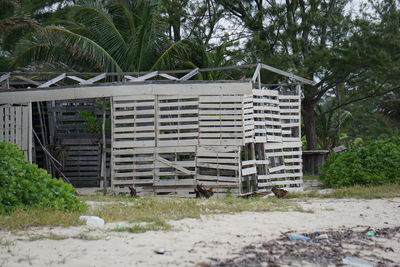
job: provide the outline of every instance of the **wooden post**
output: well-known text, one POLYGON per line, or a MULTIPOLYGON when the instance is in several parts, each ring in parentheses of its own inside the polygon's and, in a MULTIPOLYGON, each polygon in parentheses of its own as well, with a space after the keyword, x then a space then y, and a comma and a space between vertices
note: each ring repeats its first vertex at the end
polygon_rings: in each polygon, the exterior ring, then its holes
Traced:
POLYGON ((28 104, 29 118, 28 135, 28 159, 31 163, 33 160, 33 147, 32 142, 33 144, 33 137, 32 130, 33 126, 32 121, 32 104, 30 101, 28 104))
MULTIPOLYGON (((45 133, 44 123, 42 113, 41 106, 40 102, 36 102, 37 104, 37 106, 39 117, 41 132, 41 137, 43 146, 46 147, 47 145, 45 133)), ((49 173, 52 173, 50 161, 45 151, 42 152, 44 152, 45 164, 46 168, 49 173)))
POLYGON ((101 168, 101 175, 103 178, 103 193, 105 196, 107 189, 107 185, 106 162, 106 136, 105 132, 106 112, 106 99, 104 96, 103 101, 103 112, 102 131, 102 149, 101 168))

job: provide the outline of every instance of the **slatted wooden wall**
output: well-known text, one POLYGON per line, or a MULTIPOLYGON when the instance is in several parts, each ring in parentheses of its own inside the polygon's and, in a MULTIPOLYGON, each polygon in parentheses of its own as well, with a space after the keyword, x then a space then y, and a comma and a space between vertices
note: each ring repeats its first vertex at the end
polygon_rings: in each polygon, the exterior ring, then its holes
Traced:
POLYGON ((300 96, 298 91, 285 91, 263 89, 253 89, 254 114, 256 131, 255 141, 256 145, 256 157, 258 157, 257 163, 258 189, 263 189, 268 190, 274 186, 289 188, 293 190, 302 190, 302 170, 300 131, 300 96), (265 151, 265 156, 262 155, 262 151, 265 151))
POLYGON ((27 160, 32 161, 32 124, 31 107, 31 103, 26 105, 10 106, 11 105, 0 106, 0 141, 8 141, 18 146, 20 150, 24 153, 27 160))
POLYGON ((50 137, 50 141, 52 152, 64 166, 60 169, 63 173, 71 182, 76 187, 97 187, 100 183, 101 159, 101 145, 102 141, 101 134, 89 132, 83 118, 79 116, 77 112, 81 110, 92 112, 101 122, 102 116, 102 110, 97 105, 97 99, 90 99, 53 101, 47 103, 50 137))
POLYGON ((301 162, 300 137, 294 134, 299 133, 300 121, 299 105, 300 98, 298 93, 290 95, 281 93, 277 90, 253 89, 253 95, 230 95, 226 94, 218 95, 177 95, 142 95, 113 97, 112 102, 112 187, 115 192, 129 193, 128 186, 134 186, 141 196, 171 196, 194 197, 194 188, 198 183, 214 188, 215 196, 222 197, 228 192, 236 195, 257 190, 268 190, 275 185, 288 188, 301 188, 301 162))
POLYGON ((302 153, 301 149, 302 145, 301 138, 301 101, 297 87, 297 91, 284 91, 279 94, 279 104, 281 117, 282 127, 283 154, 285 167, 285 181, 284 186, 289 188, 301 190, 302 186, 302 153))

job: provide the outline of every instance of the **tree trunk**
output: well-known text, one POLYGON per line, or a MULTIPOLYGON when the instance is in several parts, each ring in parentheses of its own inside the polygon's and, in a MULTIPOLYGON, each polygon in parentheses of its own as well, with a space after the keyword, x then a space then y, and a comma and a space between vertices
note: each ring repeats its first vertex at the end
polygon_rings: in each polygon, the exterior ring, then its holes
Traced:
POLYGON ((307 150, 316 150, 317 148, 317 143, 316 122, 316 117, 315 108, 316 104, 313 100, 306 97, 306 98, 303 99, 302 105, 302 109, 304 128, 304 133, 306 137, 307 143, 307 150))
POLYGON ((177 42, 181 40, 180 29, 180 23, 181 22, 177 21, 172 25, 173 29, 174 37, 174 41, 177 42))

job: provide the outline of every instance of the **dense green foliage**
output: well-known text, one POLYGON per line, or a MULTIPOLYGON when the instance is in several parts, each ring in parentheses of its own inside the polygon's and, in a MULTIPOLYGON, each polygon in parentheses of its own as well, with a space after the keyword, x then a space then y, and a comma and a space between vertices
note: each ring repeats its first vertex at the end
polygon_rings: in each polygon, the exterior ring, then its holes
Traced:
POLYGON ((323 174, 321 177, 327 187, 338 187, 356 185, 374 185, 400 182, 400 138, 397 137, 393 138, 383 139, 373 141, 363 146, 356 146, 350 147, 347 151, 339 153, 333 153, 328 157, 327 161, 322 168, 323 174))
POLYGON ((26 161, 22 152, 18 150, 16 146, 7 142, 0 142, 0 213, 12 211, 17 208, 34 207, 53 208, 59 210, 80 210, 84 205, 78 200, 74 194, 75 190, 71 185, 66 183, 61 180, 52 178, 45 170, 37 167, 37 166, 26 161))
MULTIPOLYGON (((297 0, 275 1, 249 0, 97 0, 48 0, 42 1, 0 0, 0 71, 74 71, 83 72, 144 71, 168 69, 190 69, 262 62, 315 81, 317 85, 303 85, 302 90, 304 97, 302 101, 303 128, 307 149, 329 148, 348 142, 343 136, 355 139, 370 140, 382 134, 394 135, 400 131, 400 89, 398 81, 400 74, 400 3, 395 0, 331 0, 297 0), (352 125, 348 125, 350 112, 352 125)), ((238 70, 206 72, 197 75, 192 79, 241 79, 251 77, 253 71, 238 70)), ((285 82, 280 75, 261 71, 263 83, 276 83, 285 82)))

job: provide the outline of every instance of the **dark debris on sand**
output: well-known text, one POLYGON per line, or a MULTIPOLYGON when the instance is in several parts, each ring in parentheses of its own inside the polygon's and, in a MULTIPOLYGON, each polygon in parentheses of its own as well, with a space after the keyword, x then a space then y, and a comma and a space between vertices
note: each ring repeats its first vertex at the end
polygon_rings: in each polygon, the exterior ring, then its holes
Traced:
POLYGON ((391 239, 400 242, 400 227, 376 229, 373 232, 375 236, 368 236, 366 233, 373 230, 369 227, 362 230, 356 230, 347 228, 337 231, 329 231, 318 233, 304 233, 303 235, 311 238, 311 241, 293 240, 289 240, 290 232, 282 234, 280 238, 262 243, 261 245, 251 245, 243 248, 236 257, 226 260, 213 259, 207 266, 219 267, 252 266, 256 267, 261 266, 344 266, 343 259, 346 257, 355 257, 369 262, 376 266, 400 266, 400 264, 382 256, 390 252, 394 252, 393 248, 384 246, 380 244, 379 240, 391 239), (328 238, 318 238, 319 234, 326 234, 328 238))

